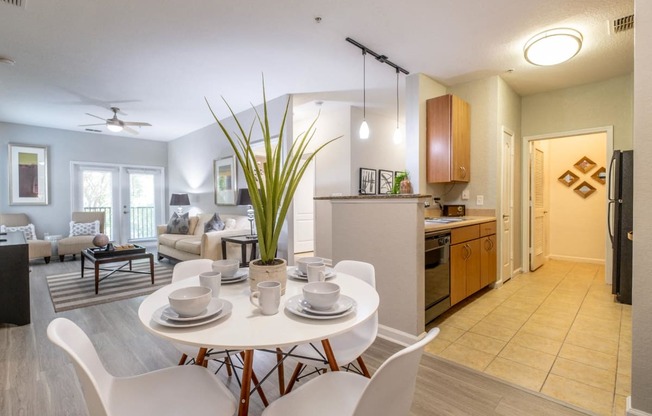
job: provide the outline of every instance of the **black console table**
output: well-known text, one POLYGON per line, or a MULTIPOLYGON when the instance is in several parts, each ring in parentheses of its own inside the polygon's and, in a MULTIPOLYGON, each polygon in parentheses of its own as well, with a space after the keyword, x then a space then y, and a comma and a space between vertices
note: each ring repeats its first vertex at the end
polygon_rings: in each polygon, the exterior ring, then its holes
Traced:
POLYGON ((19 325, 25 325, 30 323, 30 299, 28 246, 23 232, 9 232, 4 235, 0 235, 0 323, 7 323, 19 325))

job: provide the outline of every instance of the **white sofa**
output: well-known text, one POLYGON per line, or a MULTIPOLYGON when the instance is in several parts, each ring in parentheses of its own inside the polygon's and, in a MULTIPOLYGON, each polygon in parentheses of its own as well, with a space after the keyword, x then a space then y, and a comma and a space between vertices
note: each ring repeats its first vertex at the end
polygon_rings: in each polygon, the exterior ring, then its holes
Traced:
MULTIPOLYGON (((208 213, 190 217, 188 234, 167 234, 167 225, 157 225, 158 243, 158 259, 168 258, 181 261, 202 258, 215 260, 222 259, 221 238, 227 236, 233 236, 249 234, 250 230, 250 224, 246 216, 219 214, 226 226, 224 230, 204 233, 204 225, 214 214, 208 213)), ((227 244, 227 258, 241 259, 241 247, 233 244, 227 244)))

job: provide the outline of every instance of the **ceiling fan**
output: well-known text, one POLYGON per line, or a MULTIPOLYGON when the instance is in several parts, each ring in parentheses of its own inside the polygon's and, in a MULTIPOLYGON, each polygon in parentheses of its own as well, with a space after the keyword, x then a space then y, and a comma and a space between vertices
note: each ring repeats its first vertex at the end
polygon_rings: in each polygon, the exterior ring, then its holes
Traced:
POLYGON ((104 123, 90 124, 84 125, 80 125, 80 127, 86 127, 95 126, 106 125, 107 129, 112 132, 119 132, 123 130, 132 134, 138 134, 138 131, 130 127, 133 126, 140 127, 147 126, 151 126, 151 124, 146 122, 137 122, 125 121, 121 120, 117 117, 117 113, 126 114, 120 111, 120 109, 116 107, 110 107, 114 114, 112 118, 105 119, 101 117, 89 113, 85 113, 88 115, 100 119, 104 121, 104 123))

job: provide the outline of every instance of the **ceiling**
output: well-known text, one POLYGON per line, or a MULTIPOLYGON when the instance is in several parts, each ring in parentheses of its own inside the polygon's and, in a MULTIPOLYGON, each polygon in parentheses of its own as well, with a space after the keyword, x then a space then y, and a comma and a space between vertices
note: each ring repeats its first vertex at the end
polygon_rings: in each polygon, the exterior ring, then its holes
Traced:
MULTIPOLYGON (((153 126, 140 128, 139 138, 168 141, 213 123, 203 97, 211 102, 220 117, 227 114, 221 95, 238 111, 261 102, 261 74, 264 74, 268 99, 288 93, 299 94, 300 103, 320 98, 362 106, 362 52, 344 40, 349 36, 413 73, 422 73, 448 86, 499 74, 521 96, 607 79, 633 71, 633 31, 612 34, 610 20, 633 14, 633 0, 403 0, 308 0, 258 1, 84 0, 0 0, 0 55, 15 60, 15 65, 0 64, 0 121, 84 132, 80 125, 100 121, 84 113, 110 118, 112 105, 122 109, 125 121, 147 121, 153 126), (572 27, 584 35, 584 45, 577 57, 556 67, 536 67, 523 60, 523 44, 536 33, 554 27, 572 27), (9 4, 24 1, 24 8, 9 4)), ((367 110, 395 115, 396 75, 393 69, 367 56, 367 110)), ((400 76, 400 91, 404 92, 405 76, 400 76)), ((124 131, 118 135, 133 137, 124 131)))

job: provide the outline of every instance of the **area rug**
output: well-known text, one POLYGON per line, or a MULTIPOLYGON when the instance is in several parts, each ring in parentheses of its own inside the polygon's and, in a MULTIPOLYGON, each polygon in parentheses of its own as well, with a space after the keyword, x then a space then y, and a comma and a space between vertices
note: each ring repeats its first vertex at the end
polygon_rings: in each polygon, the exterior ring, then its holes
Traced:
MULTIPOLYGON (((150 294, 161 287, 170 283, 173 267, 155 264, 154 270, 155 282, 152 286, 150 274, 116 273, 99 283, 99 294, 95 295, 94 277, 92 269, 85 270, 83 279, 80 272, 47 276, 47 282, 55 312, 59 312, 150 294)), ((144 271, 149 271, 149 262, 133 262, 133 270, 144 271)), ((101 271, 100 278, 108 273, 101 271)))

